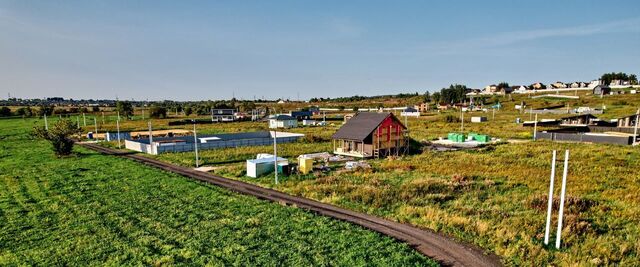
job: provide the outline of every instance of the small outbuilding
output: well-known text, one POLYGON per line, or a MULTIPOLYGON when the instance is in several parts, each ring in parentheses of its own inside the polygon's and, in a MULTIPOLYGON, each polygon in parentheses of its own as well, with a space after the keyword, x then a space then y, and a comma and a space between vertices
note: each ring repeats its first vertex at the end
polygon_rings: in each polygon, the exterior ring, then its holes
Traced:
POLYGON ((294 128, 298 126, 298 120, 295 118, 291 116, 287 115, 276 115, 270 118, 269 119, 269 128, 275 129, 276 128, 294 128))
MULTIPOLYGON (((254 178, 256 178, 269 173, 274 172, 275 168, 274 162, 276 159, 272 154, 271 157, 263 157, 256 159, 251 159, 246 161, 246 168, 247 176, 254 178)), ((277 159, 278 165, 283 165, 289 161, 284 158, 278 157, 277 159)))
POLYGON ((412 107, 407 107, 401 112, 401 116, 406 117, 418 117, 420 116, 420 112, 416 109, 412 107))
POLYGON ((609 86, 603 85, 597 85, 597 86, 593 88, 593 94, 596 95, 607 95, 611 93, 611 89, 609 86))
POLYGON ((595 116, 591 114, 580 114, 582 115, 571 116, 562 118, 560 122, 561 127, 562 126, 580 126, 595 125, 598 120, 599 119, 595 116))
POLYGON ((631 115, 620 118, 617 119, 617 127, 635 127, 637 122, 636 121, 638 115, 634 114, 632 115, 631 115))
POLYGON ((471 117, 471 122, 474 123, 478 123, 485 122, 487 121, 487 117, 482 116, 478 116, 476 117, 471 117))

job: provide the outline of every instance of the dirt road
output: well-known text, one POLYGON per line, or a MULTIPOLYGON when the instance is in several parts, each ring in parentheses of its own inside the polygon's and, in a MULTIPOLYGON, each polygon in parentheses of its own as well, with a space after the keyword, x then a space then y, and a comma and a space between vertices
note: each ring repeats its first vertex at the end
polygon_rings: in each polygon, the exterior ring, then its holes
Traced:
POLYGON ((309 210, 319 214, 350 222, 395 238, 410 245, 423 254, 445 266, 502 266, 500 259, 494 254, 486 253, 482 250, 474 246, 462 243, 451 238, 431 231, 365 214, 341 208, 309 199, 289 195, 281 192, 251 184, 214 175, 166 163, 137 154, 120 152, 116 150, 106 148, 96 144, 79 143, 84 147, 106 154, 128 158, 144 164, 175 173, 200 181, 223 187, 236 192, 254 196, 258 198, 268 200, 309 210))

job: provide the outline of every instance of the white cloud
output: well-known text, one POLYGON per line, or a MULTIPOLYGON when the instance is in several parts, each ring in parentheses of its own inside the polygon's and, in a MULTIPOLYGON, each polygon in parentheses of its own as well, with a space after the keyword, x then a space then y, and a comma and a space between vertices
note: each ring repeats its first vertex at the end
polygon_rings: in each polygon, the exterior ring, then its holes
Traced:
POLYGON ((477 49, 500 47, 524 42, 557 37, 579 37, 592 36, 605 33, 619 33, 640 32, 640 19, 628 19, 605 23, 570 27, 509 32, 499 33, 494 35, 462 40, 456 40, 437 43, 420 48, 427 54, 437 54, 441 55, 456 54, 460 52, 477 49))

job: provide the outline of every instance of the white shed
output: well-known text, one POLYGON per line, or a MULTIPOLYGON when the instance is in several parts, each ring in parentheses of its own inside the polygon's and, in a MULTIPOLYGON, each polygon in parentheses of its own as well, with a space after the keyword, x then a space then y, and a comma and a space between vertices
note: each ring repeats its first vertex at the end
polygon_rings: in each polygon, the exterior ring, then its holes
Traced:
MULTIPOLYGON (((246 164, 247 164, 246 170, 247 176, 255 178, 274 171, 274 157, 266 157, 263 158, 247 160, 246 164)), ((288 160, 280 157, 277 158, 278 163, 288 163, 288 160)))
POLYGON ((269 118, 269 128, 275 129, 276 128, 294 128, 298 126, 298 122, 297 119, 291 116, 287 115, 276 115, 276 116, 269 118))

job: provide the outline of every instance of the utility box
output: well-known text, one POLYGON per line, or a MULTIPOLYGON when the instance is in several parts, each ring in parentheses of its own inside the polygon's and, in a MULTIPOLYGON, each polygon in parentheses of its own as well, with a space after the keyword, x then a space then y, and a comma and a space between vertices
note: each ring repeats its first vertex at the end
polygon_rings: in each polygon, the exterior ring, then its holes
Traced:
POLYGON ((288 162, 279 162, 277 165, 278 173, 283 175, 285 176, 289 176, 291 172, 290 170, 290 166, 288 162))
POLYGON ((314 160, 311 158, 299 158, 299 171, 303 174, 307 174, 313 170, 313 168, 314 160))

